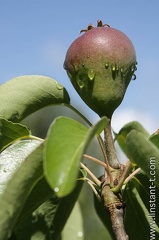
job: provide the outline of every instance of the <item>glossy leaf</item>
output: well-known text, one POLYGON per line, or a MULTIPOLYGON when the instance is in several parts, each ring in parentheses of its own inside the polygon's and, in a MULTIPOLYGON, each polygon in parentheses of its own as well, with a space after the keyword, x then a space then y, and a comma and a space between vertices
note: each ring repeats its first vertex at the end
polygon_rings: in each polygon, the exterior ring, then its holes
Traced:
POLYGON ((4 104, 0 104, 0 118, 4 118, 10 120, 14 122, 18 122, 30 114, 42 108, 51 104, 56 104, 69 103, 70 99, 68 94, 64 87, 55 80, 48 77, 35 75, 31 75, 27 76, 21 76, 13 79, 5 83, 0 86, 0 102, 4 104))
POLYGON ((75 186, 79 170, 79 162, 81 161, 83 153, 90 142, 95 135, 100 133, 104 128, 108 121, 106 118, 102 118, 97 124, 89 129, 80 123, 72 119, 65 117, 59 117, 54 121, 49 130, 46 141, 45 148, 45 175, 51 187, 56 191, 58 196, 60 197, 64 196, 68 194, 72 191, 75 186))
POLYGON ((31 133, 29 129, 25 126, 21 124, 17 123, 14 123, 5 119, 0 119, 0 151, 1 151, 9 144, 15 140, 19 139, 20 138, 24 137, 28 138, 31 133))
POLYGON ((2 195, 5 189, 7 184, 14 174, 19 167, 21 166, 22 162, 24 162, 25 158, 34 150, 36 149, 39 144, 41 144, 41 141, 30 139, 26 139, 24 140, 18 141, 11 145, 3 151, 0 154, 0 195, 2 195))
MULTIPOLYGON (((6 240, 11 234, 14 227, 19 216, 23 206, 30 192, 37 181, 42 177, 43 173, 43 145, 41 145, 35 149, 26 159, 20 166, 11 178, 7 184, 6 188, 0 199, 0 218, 1 240, 6 240)), ((17 148, 17 156, 21 153, 22 156, 23 152, 22 150, 21 152, 21 147, 19 145, 19 152, 17 148)))
POLYGON ((146 174, 149 178, 153 178, 154 179, 154 183, 159 187, 159 180, 158 182, 159 176, 159 151, 155 145, 147 139, 146 139, 144 135, 140 133, 135 130, 132 130, 127 136, 126 140, 126 144, 128 156, 133 163, 137 164, 137 166, 141 168, 146 174), (155 173, 155 175, 152 175, 152 172, 155 173))
MULTIPOLYGON (((131 181, 129 181, 124 190, 123 199, 125 201, 126 205, 125 213, 124 218, 125 227, 130 239, 134 239, 138 240, 143 239, 147 240, 151 239, 150 236, 150 223, 152 222, 153 218, 150 212, 151 205, 150 204, 151 199, 150 199, 152 196, 154 201, 154 196, 150 195, 150 186, 151 184, 148 178, 144 175, 140 173, 140 174, 136 175, 131 181), (133 220, 133 225, 132 222, 132 218, 133 220)), ((157 196, 159 196, 159 189, 155 188, 155 217, 156 227, 156 238, 154 239, 158 239, 157 236, 159 236, 159 202, 157 196)))
POLYGON ((143 127, 139 122, 135 121, 131 122, 130 122, 125 125, 124 124, 124 128, 123 126, 117 135, 115 132, 115 138, 118 142, 118 143, 125 154, 127 154, 126 146, 125 143, 126 137, 129 132, 133 130, 135 130, 141 133, 145 136, 148 137, 149 135, 149 134, 143 127))

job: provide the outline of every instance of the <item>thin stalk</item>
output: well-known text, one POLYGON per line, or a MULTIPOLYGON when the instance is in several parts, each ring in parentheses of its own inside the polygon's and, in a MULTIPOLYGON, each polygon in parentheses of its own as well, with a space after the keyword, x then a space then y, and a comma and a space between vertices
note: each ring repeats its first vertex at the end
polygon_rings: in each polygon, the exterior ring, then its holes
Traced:
POLYGON ((98 159, 93 157, 86 154, 83 154, 83 157, 87 159, 95 162, 102 166, 106 169, 107 169, 107 165, 105 163, 98 159))
MULTIPOLYGON (((105 162, 107 166, 106 172, 108 175, 110 180, 110 184, 113 185, 113 178, 111 173, 111 169, 110 168, 109 163, 105 150, 102 142, 100 137, 98 136, 97 138, 102 151, 104 158, 105 162)), ((106 178, 106 173, 105 175, 106 178)))
POLYGON ((90 179, 86 178, 86 180, 89 185, 92 189, 99 202, 101 202, 101 197, 98 192, 94 185, 94 184, 90 179))
POLYGON ((42 141, 43 143, 44 139, 37 137, 33 135, 29 135, 29 138, 27 139, 32 139, 42 141))
POLYGON ((138 168, 134 171, 125 179, 124 184, 128 183, 141 169, 142 168, 138 168))
POLYGON ((120 164, 117 157, 116 151, 114 146, 114 142, 111 129, 111 120, 106 127, 105 126, 104 133, 105 145, 106 153, 108 160, 109 164, 112 168, 116 169, 120 168, 120 164))
POLYGON ((98 141, 103 154, 104 160, 107 166, 109 166, 109 164, 105 150, 101 139, 100 136, 97 136, 98 141))
POLYGON ((92 124, 84 115, 71 105, 69 104, 62 104, 67 107, 73 111, 78 115, 90 126, 92 126, 92 124))
POLYGON ((81 167, 86 170, 86 171, 93 180, 97 185, 97 186, 101 186, 101 181, 88 169, 84 164, 80 162, 81 167))

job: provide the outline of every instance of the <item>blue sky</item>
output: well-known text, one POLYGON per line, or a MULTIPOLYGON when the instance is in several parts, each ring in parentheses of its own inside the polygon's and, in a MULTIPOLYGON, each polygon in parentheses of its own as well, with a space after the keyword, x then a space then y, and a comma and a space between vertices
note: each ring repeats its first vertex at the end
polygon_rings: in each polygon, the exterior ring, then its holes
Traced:
POLYGON ((64 1, 60 0, 56 1, 52 0, 16 0, 12 1, 6 0, 0 2, 0 84, 14 77, 29 74, 34 74, 45 75, 53 78, 63 84, 70 93, 72 105, 76 106, 79 108, 84 107, 83 112, 93 123, 98 119, 96 114, 86 107, 73 88, 63 68, 63 63, 68 46, 79 36, 79 31, 84 28, 90 23, 96 24, 97 20, 100 19, 114 27, 124 32, 132 41, 136 49, 138 65, 137 78, 135 81, 131 81, 124 100, 114 115, 113 122, 116 131, 125 123, 130 120, 138 120, 150 131, 155 131, 159 125, 158 95, 159 81, 158 71, 159 67, 159 30, 158 26, 159 20, 159 16, 158 12, 159 6, 159 1, 137 0, 130 1, 124 0, 116 0, 110 1, 102 0, 98 1, 82 0, 78 1, 68 0, 64 1))

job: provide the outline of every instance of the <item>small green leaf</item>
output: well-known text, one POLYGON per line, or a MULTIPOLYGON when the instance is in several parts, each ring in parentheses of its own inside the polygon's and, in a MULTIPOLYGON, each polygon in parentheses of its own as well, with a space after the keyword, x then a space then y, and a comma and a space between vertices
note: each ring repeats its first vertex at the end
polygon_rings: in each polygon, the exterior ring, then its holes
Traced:
POLYGON ((126 140, 126 144, 128 156, 133 163, 137 164, 137 166, 141 168, 149 178, 154 178, 154 182, 159 188, 159 180, 158 182, 159 176, 159 151, 155 145, 147 139, 146 139, 144 135, 139 132, 135 131, 137 130, 132 130, 127 136, 126 140), (155 169, 155 175, 153 177, 151 173, 151 171, 153 171, 153 173, 155 169))
POLYGON ((19 122, 27 116, 32 113, 44 107, 52 104, 56 104, 69 103, 70 100, 67 92, 63 86, 53 79, 43 76, 32 75, 28 76, 21 76, 13 79, 5 83, 0 86, 0 102, 4 104, 0 104, 0 118, 4 118, 10 120, 14 122, 19 122))
POLYGON ((127 134, 132 130, 135 130, 141 133, 147 137, 149 136, 149 134, 143 127, 139 122, 135 121, 131 122, 130 122, 125 125, 124 126, 119 132, 117 135, 115 132, 115 137, 119 144, 119 145, 125 154, 127 154, 127 152, 125 142, 127 134))
POLYGON ((56 191, 58 196, 60 197, 64 196, 68 194, 72 191, 75 186, 79 170, 79 162, 81 161, 83 153, 90 142, 95 135, 100 133, 104 128, 108 121, 106 118, 102 118, 97 124, 89 129, 80 123, 72 119, 65 117, 59 117, 54 121, 49 130, 46 141, 45 146, 45 159, 44 163, 45 175, 51 187, 56 191))
POLYGON ((85 180, 86 176, 87 178, 87 173, 85 169, 81 168, 79 169, 82 176, 79 176, 81 177, 77 180, 85 180))
MULTIPOLYGON (((14 227, 19 216, 23 206, 30 192, 37 181, 42 177, 43 173, 43 144, 42 144, 34 150, 25 160, 25 155, 23 157, 24 161, 16 171, 7 184, 7 185, 3 194, 1 195, 0 200, 0 230, 1 228, 0 240, 6 240, 11 234, 14 227)), ((21 156, 25 154, 23 154, 24 148, 22 152, 21 145, 17 150, 17 157, 19 157, 19 153, 21 156)), ((12 156, 12 151, 10 153, 12 156)), ((7 160, 7 156, 6 154, 6 158, 7 160)), ((14 156, 15 158, 16 160, 16 156, 14 156)), ((4 150, 5 151, 8 149, 4 150)))
POLYGON ((5 119, 0 119, 0 151, 2 151, 7 145, 20 138, 24 137, 28 138, 31 133, 29 129, 25 126, 21 124, 17 123, 14 123, 5 119))

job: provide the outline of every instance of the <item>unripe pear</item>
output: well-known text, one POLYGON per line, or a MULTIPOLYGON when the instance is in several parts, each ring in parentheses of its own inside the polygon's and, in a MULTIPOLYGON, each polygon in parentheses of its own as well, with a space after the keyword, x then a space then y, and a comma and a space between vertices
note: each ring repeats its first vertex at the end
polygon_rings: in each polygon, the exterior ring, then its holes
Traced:
POLYGON ((97 113, 100 117, 103 116, 111 117, 115 109, 119 106, 122 101, 129 83, 132 78, 135 77, 134 73, 136 69, 136 53, 133 45, 130 39, 125 34, 118 30, 110 27, 109 25, 103 25, 101 21, 98 21, 98 26, 96 27, 89 25, 87 30, 83 30, 80 32, 86 32, 75 40, 68 49, 64 63, 64 67, 74 87, 80 96, 89 107, 97 113))

